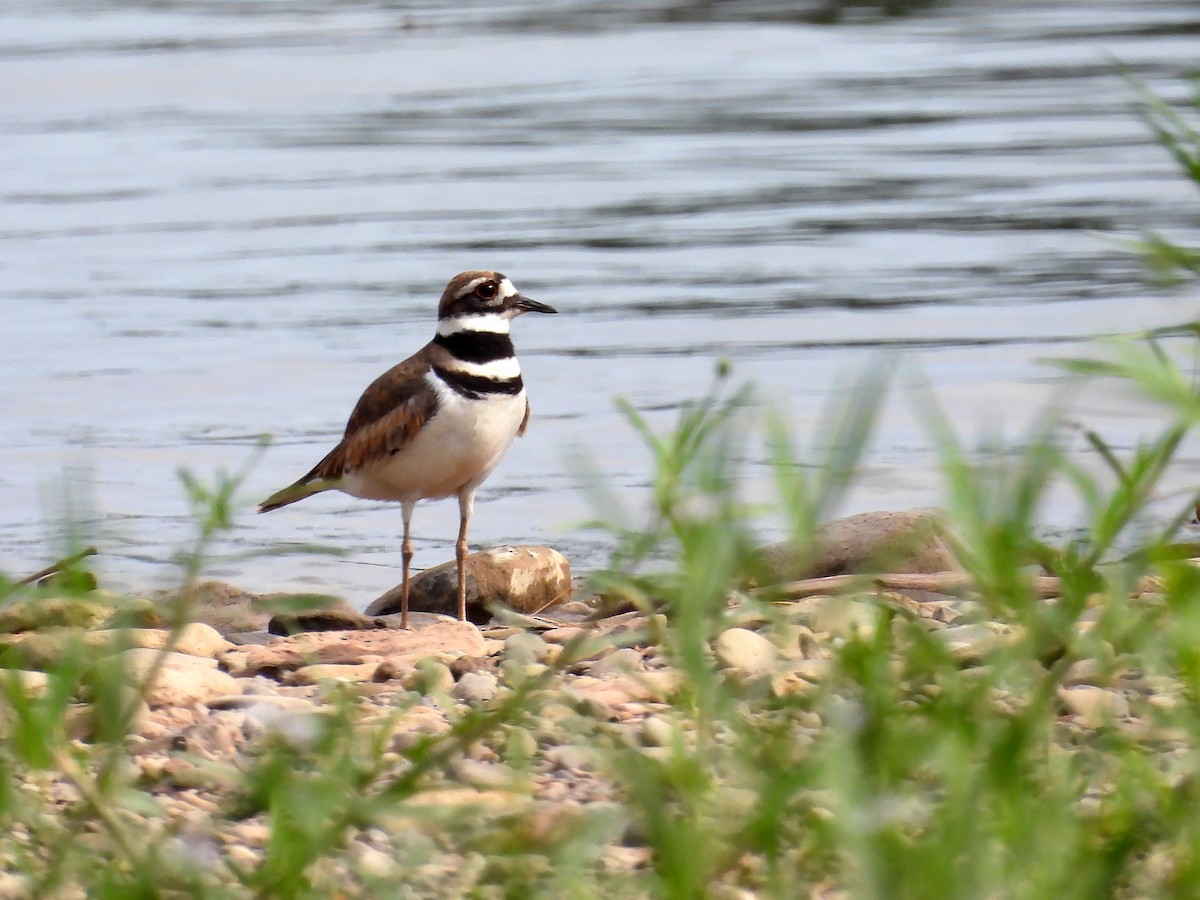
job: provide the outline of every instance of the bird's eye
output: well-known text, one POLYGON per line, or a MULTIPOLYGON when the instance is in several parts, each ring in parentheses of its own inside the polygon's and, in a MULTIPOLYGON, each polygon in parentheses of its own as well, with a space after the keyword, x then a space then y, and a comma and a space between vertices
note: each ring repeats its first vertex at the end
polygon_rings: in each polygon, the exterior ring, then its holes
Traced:
POLYGON ((498 293, 498 287, 496 283, 491 281, 487 281, 479 285, 475 290, 476 296, 483 300, 488 301, 494 300, 498 293))

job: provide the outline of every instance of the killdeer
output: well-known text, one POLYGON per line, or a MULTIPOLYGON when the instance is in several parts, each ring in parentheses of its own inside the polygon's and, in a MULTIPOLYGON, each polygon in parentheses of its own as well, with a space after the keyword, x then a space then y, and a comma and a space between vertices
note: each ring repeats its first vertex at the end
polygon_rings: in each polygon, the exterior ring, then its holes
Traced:
POLYGON ((378 377, 361 396, 349 419, 341 442, 305 476, 261 502, 258 512, 268 512, 326 490, 338 490, 359 498, 400 502, 403 514, 401 628, 408 628, 408 580, 413 551, 410 536, 411 517, 418 500, 457 497, 461 516, 456 546, 458 619, 466 619, 464 565, 467 552, 467 535, 476 489, 491 473, 515 438, 526 430, 530 409, 510 334, 511 320, 525 312, 556 313, 554 308, 522 296, 503 273, 471 270, 453 277, 439 300, 437 334, 422 350, 378 377))

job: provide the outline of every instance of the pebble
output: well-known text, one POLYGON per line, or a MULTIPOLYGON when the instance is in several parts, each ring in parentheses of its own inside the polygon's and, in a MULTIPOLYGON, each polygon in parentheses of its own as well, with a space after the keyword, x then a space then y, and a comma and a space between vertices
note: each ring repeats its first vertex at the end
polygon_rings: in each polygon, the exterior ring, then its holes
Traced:
POLYGON ((428 657, 418 661, 415 667, 401 675, 400 684, 407 690, 415 691, 420 694, 444 694, 451 690, 455 682, 454 675, 448 665, 433 658, 428 657))
POLYGON ((381 663, 374 661, 355 664, 316 664, 305 666, 286 673, 283 683, 292 684, 318 684, 323 681, 334 681, 354 683, 361 683, 375 680, 376 673, 381 663))
POLYGON ((620 648, 591 663, 587 673, 594 677, 603 678, 607 676, 622 675, 642 670, 642 655, 640 651, 632 648, 620 648))
POLYGON ((545 663, 550 651, 549 646, 543 638, 535 634, 524 632, 518 632, 505 639, 503 645, 503 654, 507 660, 523 664, 545 663))
POLYGON ((714 643, 714 652, 718 661, 723 668, 740 670, 755 675, 766 674, 773 669, 779 654, 777 648, 767 639, 756 632, 741 628, 730 628, 721 633, 714 643))
POLYGON ((641 742, 648 747, 668 747, 673 744, 676 732, 674 727, 666 720, 659 716, 648 716, 641 722, 641 742))
POLYGON ((1077 687, 1060 687, 1057 693, 1060 700, 1069 712, 1079 717, 1081 724, 1090 727, 1098 727, 1112 720, 1126 718, 1131 713, 1127 699, 1120 692, 1099 687, 1087 686, 1077 687))
POLYGON ((489 702, 495 695, 498 688, 498 680, 494 674, 480 672, 468 672, 463 675, 450 691, 451 696, 458 700, 471 704, 479 704, 489 702))
POLYGON ((162 663, 144 697, 150 707, 186 707, 205 703, 209 700, 240 692, 240 685, 233 677, 217 669, 215 660, 171 651, 162 651, 145 648, 133 648, 125 651, 118 656, 130 676, 142 682, 162 657, 162 663))

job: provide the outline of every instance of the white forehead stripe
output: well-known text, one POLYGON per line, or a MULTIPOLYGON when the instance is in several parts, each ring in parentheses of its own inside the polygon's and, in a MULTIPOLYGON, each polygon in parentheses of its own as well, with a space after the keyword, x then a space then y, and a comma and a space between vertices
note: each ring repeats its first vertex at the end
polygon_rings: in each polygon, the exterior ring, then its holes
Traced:
POLYGON ((437 333, 442 336, 448 336, 456 333, 467 332, 487 332, 501 334, 510 334, 510 315, 503 313, 485 313, 450 317, 439 319, 437 327, 437 333))
POLYGON ((503 300, 516 295, 518 291, 508 278, 504 278, 499 283, 499 291, 498 296, 503 300))

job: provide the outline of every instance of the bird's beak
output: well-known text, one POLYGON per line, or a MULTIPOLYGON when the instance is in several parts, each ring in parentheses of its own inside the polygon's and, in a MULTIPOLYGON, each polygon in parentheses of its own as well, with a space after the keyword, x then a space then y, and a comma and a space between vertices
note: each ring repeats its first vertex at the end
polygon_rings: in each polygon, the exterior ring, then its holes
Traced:
POLYGON ((526 312, 530 311, 535 312, 551 314, 557 313, 556 309, 548 305, 528 298, 519 294, 515 296, 512 307, 522 312, 526 312))

